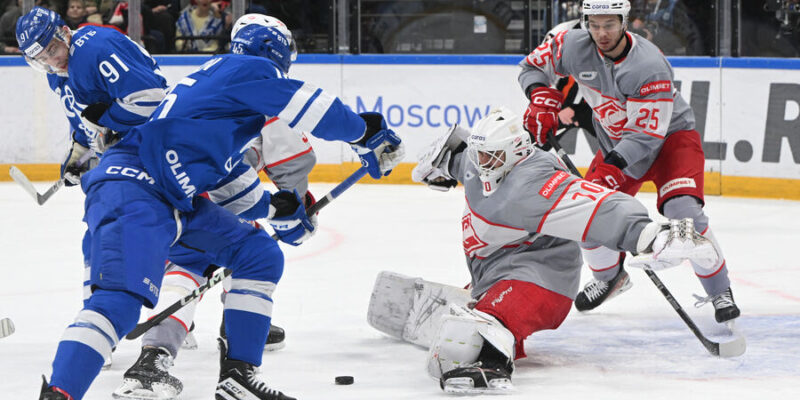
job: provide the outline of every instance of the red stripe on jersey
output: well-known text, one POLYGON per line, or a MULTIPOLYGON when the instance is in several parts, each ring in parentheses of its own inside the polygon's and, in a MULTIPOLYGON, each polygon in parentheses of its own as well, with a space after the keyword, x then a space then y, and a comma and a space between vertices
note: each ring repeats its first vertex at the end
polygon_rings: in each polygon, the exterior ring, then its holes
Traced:
POLYGON ((497 226, 516 230, 524 231, 525 229, 509 226, 497 223, 494 223, 485 218, 473 210, 469 204, 468 199, 466 202, 468 207, 470 210, 471 214, 475 216, 486 223, 493 226, 497 226))
POLYGON ((569 188, 580 179, 576 179, 569 183, 569 184, 547 212, 543 216, 537 228, 537 232, 541 232, 541 229, 547 218, 553 209, 557 208, 556 207, 569 190, 569 188))
POLYGON ((587 224, 584 232, 581 239, 582 242, 586 240, 586 236, 591 225, 594 217, 599 207, 607 197, 614 193, 616 191, 612 191, 607 194, 598 201, 587 224))
POLYGON ((312 151, 313 149, 314 148, 310 147, 308 149, 302 152, 276 162, 265 166, 265 168, 271 168, 273 167, 292 160, 295 159, 312 151))
POLYGON ((641 131, 628 128, 626 128, 622 130, 624 131, 622 132, 640 133, 648 135, 657 138, 662 139, 666 138, 665 137, 656 133, 647 131, 641 131))

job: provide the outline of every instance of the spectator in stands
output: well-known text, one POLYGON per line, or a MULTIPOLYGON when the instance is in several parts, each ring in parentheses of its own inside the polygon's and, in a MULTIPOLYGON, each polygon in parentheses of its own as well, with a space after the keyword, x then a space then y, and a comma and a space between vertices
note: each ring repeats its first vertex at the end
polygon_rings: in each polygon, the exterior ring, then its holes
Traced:
POLYGON ((177 39, 175 43, 178 52, 215 52, 224 50, 220 44, 220 39, 224 39, 224 33, 231 24, 231 16, 223 10, 228 3, 214 2, 210 0, 192 0, 193 4, 182 11, 176 24, 177 39), (202 37, 205 39, 181 39, 181 37, 202 37))
POLYGON ((64 18, 66 24, 69 28, 73 30, 77 29, 79 25, 85 23, 87 20, 87 13, 85 4, 83 0, 69 0, 67 5, 67 9, 64 18))
POLYGON ((22 0, 12 0, 6 5, 0 18, 0 55, 20 54, 20 50, 18 49, 15 34, 15 28, 17 19, 22 15, 21 10, 22 0))
POLYGON ((143 0, 142 12, 145 25, 149 30, 156 30, 160 32, 164 39, 164 47, 163 52, 170 53, 175 53, 175 32, 176 22, 178 18, 180 9, 180 0, 143 0), (149 13, 144 10, 147 8, 151 9, 149 13))

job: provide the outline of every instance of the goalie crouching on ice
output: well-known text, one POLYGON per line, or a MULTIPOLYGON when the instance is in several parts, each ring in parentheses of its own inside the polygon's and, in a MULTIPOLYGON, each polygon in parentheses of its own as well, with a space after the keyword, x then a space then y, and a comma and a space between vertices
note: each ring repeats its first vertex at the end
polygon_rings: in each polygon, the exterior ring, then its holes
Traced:
POLYGON ((556 156, 535 148, 520 119, 506 108, 492 110, 472 131, 453 125, 421 158, 413 173, 413 179, 445 192, 460 182, 464 185, 466 200, 462 219, 463 247, 472 278, 470 294, 461 289, 385 272, 379 275, 371 301, 368 318, 371 325, 388 334, 430 348, 427 372, 439 380, 443 390, 450 393, 504 392, 513 389, 510 378, 516 359, 525 357, 523 340, 536 331, 558 328, 567 315, 578 290, 582 259, 578 242, 588 242, 638 254, 627 261, 630 266, 657 270, 678 265, 686 258, 711 269, 719 257, 709 241, 695 232, 690 219, 659 223, 650 219, 644 206, 631 196, 591 183, 571 174, 556 156))

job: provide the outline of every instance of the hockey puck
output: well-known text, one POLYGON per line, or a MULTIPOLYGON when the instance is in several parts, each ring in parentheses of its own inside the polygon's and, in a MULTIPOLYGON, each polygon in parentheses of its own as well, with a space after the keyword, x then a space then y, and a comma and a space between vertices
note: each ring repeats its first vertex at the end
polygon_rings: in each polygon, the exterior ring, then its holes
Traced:
POLYGON ((354 383, 354 379, 353 376, 339 376, 335 377, 335 383, 338 385, 350 385, 354 383))

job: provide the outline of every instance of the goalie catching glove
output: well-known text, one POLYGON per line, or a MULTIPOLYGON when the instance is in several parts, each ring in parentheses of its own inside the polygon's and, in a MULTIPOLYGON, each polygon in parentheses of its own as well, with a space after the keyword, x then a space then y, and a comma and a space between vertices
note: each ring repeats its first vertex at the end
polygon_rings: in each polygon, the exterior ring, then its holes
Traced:
POLYGON ((306 213, 306 209, 300 196, 297 191, 281 190, 271 195, 270 202, 269 212, 267 220, 274 230, 279 239, 284 242, 296 246, 300 244, 312 236, 315 232, 317 224, 317 220, 316 216, 309 217, 306 213))
POLYGON ((428 150, 420 155, 418 162, 412 173, 412 180, 416 182, 425 183, 431 189, 442 191, 447 191, 457 185, 457 180, 450 174, 450 165, 455 155, 466 149, 466 141, 470 134, 469 130, 456 125, 452 125, 447 132, 433 141, 428 150))
POLYGON ((399 137, 393 131, 388 128, 384 118, 381 114, 373 112, 366 112, 359 114, 366 123, 366 130, 362 138, 357 142, 351 143, 351 147, 357 154, 364 168, 366 168, 370 176, 374 179, 379 179, 384 176, 388 176, 392 170, 402 159, 404 155, 404 145, 399 137))
POLYGON ((637 245, 637 254, 628 261, 628 266, 653 270, 660 270, 680 265, 686 258, 707 271, 713 271, 720 257, 710 240, 696 232, 692 218, 687 218, 680 220, 671 220, 665 223, 651 222, 643 230, 639 237, 637 245))

